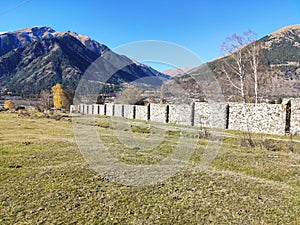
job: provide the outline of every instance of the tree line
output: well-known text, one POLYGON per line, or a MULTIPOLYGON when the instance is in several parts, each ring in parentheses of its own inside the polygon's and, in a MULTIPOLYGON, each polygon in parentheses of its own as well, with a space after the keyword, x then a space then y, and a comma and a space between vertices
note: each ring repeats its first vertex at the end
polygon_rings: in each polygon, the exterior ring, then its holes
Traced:
MULTIPOLYGON (((57 110, 59 110, 63 109, 68 110, 73 101, 74 93, 73 91, 67 90, 63 88, 62 84, 57 83, 57 84, 52 87, 51 91, 47 90, 42 90, 40 94, 39 103, 36 107, 41 111, 53 108, 57 110)), ((4 101, 4 108, 8 110, 12 110, 15 109, 15 105, 13 101, 9 99, 4 101)))

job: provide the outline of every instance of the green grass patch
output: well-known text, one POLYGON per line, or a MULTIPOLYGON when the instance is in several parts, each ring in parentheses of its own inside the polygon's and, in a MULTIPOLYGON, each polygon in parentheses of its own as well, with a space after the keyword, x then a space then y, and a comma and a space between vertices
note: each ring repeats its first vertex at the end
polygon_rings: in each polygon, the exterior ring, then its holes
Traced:
POLYGON ((140 133, 149 133, 147 134, 151 133, 150 127, 146 126, 143 126, 131 125, 131 128, 130 128, 133 132, 140 133))
MULTIPOLYGON (((0 113, 0 224, 300 224, 300 166, 299 143, 294 143, 295 152, 288 151, 289 137, 268 135, 252 135, 257 143, 262 139, 275 141, 271 143, 276 147, 276 151, 264 148, 257 144, 254 148, 247 146, 241 146, 242 133, 229 131, 225 133, 225 137, 216 157, 206 170, 201 170, 200 166, 209 145, 217 141, 212 134, 206 137, 200 135, 195 151, 187 165, 167 180, 149 186, 135 187, 113 182, 105 178, 104 174, 98 174, 91 169, 79 151, 74 138, 72 123, 66 119, 47 118, 6 113, 0 113)), ((148 123, 139 121, 132 122, 133 127, 124 126, 114 127, 109 117, 97 117, 92 125, 97 128, 101 139, 112 155, 125 163, 134 165, 147 164, 154 164, 171 155, 178 143, 178 139, 183 136, 186 143, 190 143, 197 138, 194 132, 181 133, 180 128, 167 125, 163 128, 152 126, 148 123), (125 140, 116 137, 116 131, 120 136, 125 140), (123 141, 133 139, 127 144, 123 141), (146 146, 138 146, 141 142, 146 146), (149 137, 153 138, 152 143, 149 137)))

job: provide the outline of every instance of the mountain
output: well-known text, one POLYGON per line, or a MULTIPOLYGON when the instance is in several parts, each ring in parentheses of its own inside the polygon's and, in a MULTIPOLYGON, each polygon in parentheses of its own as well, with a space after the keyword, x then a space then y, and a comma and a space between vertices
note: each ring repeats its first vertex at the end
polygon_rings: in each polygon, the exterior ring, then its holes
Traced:
POLYGON ((175 77, 184 75, 192 72, 196 67, 185 67, 183 68, 171 68, 163 71, 163 73, 172 77, 175 77))
POLYGON ((291 25, 293 26, 288 26, 280 29, 269 35, 261 39, 260 42, 262 42, 266 53, 267 62, 270 67, 278 68, 281 70, 291 69, 292 67, 297 68, 300 66, 300 25, 291 25))
MULTIPOLYGON (((261 98, 292 97, 299 97, 300 89, 300 25, 292 25, 280 29, 256 41, 255 44, 258 44, 262 46, 262 50, 259 59, 259 94, 261 98)), ((234 89, 224 74, 220 74, 220 70, 219 66, 232 55, 229 54, 206 63, 206 65, 201 65, 191 68, 183 75, 176 79, 185 85, 192 94, 192 95, 197 96, 199 91, 199 85, 195 85, 195 80, 191 77, 200 77, 205 75, 204 69, 208 67, 215 75, 222 89, 223 93, 227 99, 239 100, 239 94, 238 90, 234 89)), ((247 95, 251 97, 253 94, 253 87, 248 84, 247 95)), ((252 81, 250 77, 247 82, 251 83, 252 81)), ((244 51, 245 47, 239 50, 240 51, 244 51)), ((167 70, 166 74, 171 74, 167 70)), ((205 86, 207 84, 201 84, 205 86)), ((232 80, 238 82, 237 80, 232 80)))
POLYGON ((49 27, 34 27, 12 32, 0 33, 0 89, 7 89, 15 94, 24 96, 37 95, 44 89, 49 89, 57 83, 62 83, 65 88, 74 91, 79 81, 84 73, 95 60, 99 60, 103 61, 101 69, 102 74, 109 74, 114 70, 113 76, 107 81, 116 84, 120 84, 124 82, 131 82, 137 79, 145 77, 169 78, 165 75, 146 65, 141 64, 125 56, 119 55, 110 50, 108 47, 86 36, 71 31, 63 32, 58 32, 49 27), (121 68, 116 71, 116 68, 121 68))

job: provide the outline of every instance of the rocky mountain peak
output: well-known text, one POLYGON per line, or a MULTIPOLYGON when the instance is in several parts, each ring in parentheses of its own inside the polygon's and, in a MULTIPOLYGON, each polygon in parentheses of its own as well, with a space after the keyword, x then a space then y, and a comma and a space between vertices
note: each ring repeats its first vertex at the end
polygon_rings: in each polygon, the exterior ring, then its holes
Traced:
POLYGON ((87 36, 79 34, 75 32, 71 31, 66 31, 68 32, 56 32, 55 31, 54 36, 58 37, 62 36, 69 35, 77 39, 78 40, 86 47, 90 50, 94 52, 99 56, 100 56, 107 51, 110 50, 108 47, 102 44, 101 44, 87 36))
POLYGON ((27 28, 19 30, 12 32, 9 33, 14 34, 18 34, 23 36, 26 35, 37 37, 39 39, 45 38, 46 37, 54 33, 56 31, 50 27, 44 26, 42 27, 37 27, 27 28))
POLYGON ((3 33, 0 34, 0 56, 5 54, 16 48, 28 45, 36 41, 38 41, 44 38, 51 38, 55 32, 52 28, 48 27, 34 27, 32 28, 27 28, 11 32, 7 32, 3 33))
POLYGON ((285 43, 293 46, 296 47, 300 48, 300 24, 296 24, 298 25, 290 25, 282 28, 274 32, 267 36, 266 36, 264 45, 266 49, 270 50, 275 46, 281 45, 285 43))
POLYGON ((57 38, 67 36, 71 36, 81 42, 87 48, 95 53, 100 56, 106 51, 111 50, 106 46, 99 43, 85 35, 78 34, 72 31, 62 32, 58 32, 50 27, 44 26, 43 27, 39 27, 27 28, 11 32, 0 33, 0 56, 5 54, 16 48, 25 46, 34 42, 42 40, 46 38, 57 38))
POLYGON ((6 88, 15 94, 24 96, 37 95, 44 89, 50 89, 55 83, 61 83, 67 89, 74 91, 81 77, 92 63, 97 59, 100 75, 104 77, 109 74, 117 68, 122 68, 113 73, 109 79, 102 81, 119 85, 120 84, 134 81, 144 77, 155 77, 168 79, 169 77, 155 70, 150 67, 136 62, 126 57, 113 52, 106 45, 101 44, 85 35, 82 35, 72 31, 58 32, 49 27, 34 27, 10 32, 0 33, 0 88, 6 88))
POLYGON ((286 26, 272 33, 271 36, 275 36, 278 35, 280 36, 288 34, 295 34, 299 35, 300 33, 300 24, 295 24, 297 25, 292 25, 286 26))

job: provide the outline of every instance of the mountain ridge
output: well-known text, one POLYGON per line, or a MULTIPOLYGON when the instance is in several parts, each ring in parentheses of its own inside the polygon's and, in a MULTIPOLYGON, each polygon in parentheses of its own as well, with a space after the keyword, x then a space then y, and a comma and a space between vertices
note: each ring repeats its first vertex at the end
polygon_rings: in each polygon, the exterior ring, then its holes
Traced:
MULTIPOLYGON (((283 27, 267 35, 256 41, 257 43, 262 45, 262 53, 259 58, 260 64, 259 78, 261 79, 259 85, 259 92, 261 100, 265 98, 269 99, 279 97, 299 97, 300 85, 300 25, 296 24, 283 27)), ((219 70, 218 65, 222 64, 223 59, 224 60, 231 55, 227 54, 216 59, 205 63, 215 75, 219 82, 224 94, 227 99, 234 99, 238 101, 238 93, 229 83, 227 78, 219 74, 219 70)), ((203 73, 201 65, 190 68, 190 70, 176 78, 180 82, 188 84, 189 89, 193 96, 197 95, 196 91, 198 87, 196 87, 192 84, 193 80, 191 77, 196 76, 201 76, 203 73)), ((253 91, 252 87, 248 87, 248 96, 253 96, 253 91)), ((178 71, 179 74, 182 69, 180 67, 178 71)))
POLYGON ((85 35, 78 34, 72 31, 62 32, 58 32, 51 28, 52 27, 43 26, 40 27, 27 28, 15 31, 9 32, 5 32, 0 34, 0 56, 16 48, 24 46, 33 42, 41 40, 45 38, 61 37, 65 35, 71 35, 77 39, 90 50, 98 53, 99 57, 101 55, 103 50, 110 50, 106 45, 101 44, 85 35), (6 45, 8 46, 6 52, 2 48, 6 45))
POLYGON ((103 69, 103 74, 109 74, 117 65, 126 65, 126 67, 121 69, 114 74, 110 81, 116 84, 124 82, 130 82, 143 77, 151 76, 156 77, 167 78, 169 77, 146 65, 138 63, 125 56, 116 54, 105 45, 101 44, 87 36, 70 31, 64 32, 58 32, 49 27, 33 27, 11 32, 0 34, 0 88, 6 88, 18 95, 24 96, 37 95, 44 89, 49 90, 56 83, 62 83, 65 88, 74 91, 81 77, 87 69, 97 58, 103 58, 103 64, 101 69, 103 69), (106 59, 102 57, 107 56, 106 59))

